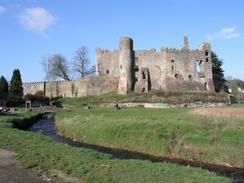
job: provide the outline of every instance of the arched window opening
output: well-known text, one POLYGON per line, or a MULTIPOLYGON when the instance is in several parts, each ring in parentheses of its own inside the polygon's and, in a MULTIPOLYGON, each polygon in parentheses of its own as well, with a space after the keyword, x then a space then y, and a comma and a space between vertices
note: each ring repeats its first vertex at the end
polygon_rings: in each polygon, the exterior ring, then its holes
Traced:
POLYGON ((207 82, 204 83, 205 89, 207 92, 209 90, 207 82))
POLYGON ((144 71, 142 73, 142 78, 145 79, 146 79, 146 75, 144 71))
POLYGON ((209 54, 209 50, 205 50, 205 56, 208 56, 209 54))
POLYGON ((196 60, 195 64, 196 70, 199 74, 201 72, 201 68, 202 60, 196 60))
POLYGON ((142 88, 142 93, 146 92, 145 91, 145 87, 142 88))

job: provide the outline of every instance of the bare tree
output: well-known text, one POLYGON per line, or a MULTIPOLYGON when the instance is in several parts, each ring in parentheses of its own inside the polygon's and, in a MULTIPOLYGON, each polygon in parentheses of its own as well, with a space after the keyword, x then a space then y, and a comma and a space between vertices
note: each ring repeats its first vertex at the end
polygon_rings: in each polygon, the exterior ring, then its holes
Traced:
POLYGON ((96 66, 94 65, 92 65, 89 70, 88 73, 88 75, 92 75, 95 76, 96 68, 96 66))
POLYGON ((70 80, 69 73, 69 69, 68 64, 64 56, 60 55, 61 54, 56 54, 56 55, 44 57, 42 57, 42 61, 41 62, 43 66, 43 69, 46 75, 46 79, 49 80, 55 80, 58 78, 60 78, 66 80, 70 80))
POLYGON ((74 60, 74 71, 78 72, 80 74, 81 78, 85 77, 86 75, 90 75, 94 73, 95 71, 94 67, 93 65, 90 69, 89 67, 90 61, 89 63, 88 52, 88 48, 84 46, 82 46, 82 47, 78 49, 75 53, 73 60, 74 60))
POLYGON ((49 56, 44 56, 41 58, 41 62, 43 69, 43 70, 45 74, 45 79, 49 81, 52 80, 56 80, 56 76, 53 76, 51 73, 51 65, 50 61, 51 57, 49 56))

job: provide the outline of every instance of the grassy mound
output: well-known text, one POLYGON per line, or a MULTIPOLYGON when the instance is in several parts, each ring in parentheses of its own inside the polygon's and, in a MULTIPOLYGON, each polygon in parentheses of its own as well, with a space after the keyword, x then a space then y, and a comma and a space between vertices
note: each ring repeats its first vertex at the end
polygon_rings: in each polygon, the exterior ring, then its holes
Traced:
POLYGON ((244 122, 243 118, 225 117, 218 118, 214 117, 197 115, 192 114, 192 109, 181 109, 177 108, 173 109, 155 109, 133 108, 125 108, 117 112, 113 108, 97 107, 93 107, 90 111, 83 108, 73 108, 71 112, 57 114, 56 119, 56 126, 59 134, 61 135, 80 142, 118 148, 170 157, 175 157, 190 160, 196 160, 220 164, 224 163, 230 165, 244 168, 244 122))
POLYGON ((227 97, 226 94, 220 93, 195 92, 195 93, 181 93, 173 92, 175 93, 170 92, 168 93, 166 92, 153 91, 144 94, 130 93, 126 95, 121 95, 114 93, 110 93, 100 96, 90 96, 75 98, 63 98, 53 101, 53 105, 54 104, 58 106, 65 106, 70 108, 73 107, 80 107, 86 105, 98 104, 105 103, 126 103, 135 102, 142 103, 140 102, 147 103, 166 103, 176 105, 174 104, 178 104, 200 102, 206 103, 207 102, 217 103, 221 102, 224 103, 228 103, 227 97))

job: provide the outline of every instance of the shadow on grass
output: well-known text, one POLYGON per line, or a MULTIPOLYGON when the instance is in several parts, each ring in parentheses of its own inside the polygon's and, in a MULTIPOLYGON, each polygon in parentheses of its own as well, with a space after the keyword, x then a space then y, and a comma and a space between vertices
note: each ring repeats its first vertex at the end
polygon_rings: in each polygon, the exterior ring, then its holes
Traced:
POLYGON ((13 113, 7 112, 8 113, 4 112, 2 112, 1 111, 0 116, 15 117, 21 116, 21 115, 17 113, 13 113))

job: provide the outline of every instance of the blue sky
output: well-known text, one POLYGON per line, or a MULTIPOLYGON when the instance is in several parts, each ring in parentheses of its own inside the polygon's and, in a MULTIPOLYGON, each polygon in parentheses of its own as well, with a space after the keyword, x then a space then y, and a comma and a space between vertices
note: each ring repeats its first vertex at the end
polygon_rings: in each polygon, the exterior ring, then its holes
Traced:
POLYGON ((243 56, 244 50, 244 10, 244 1, 240 0, 207 0, 203 1, 197 0, 123 0, 55 0, 0 0, 0 75, 4 75, 7 79, 11 79, 12 72, 14 68, 19 68, 22 75, 22 80, 26 82, 33 81, 43 81, 44 75, 40 62, 42 56, 60 53, 65 56, 68 60, 71 60, 76 49, 82 46, 87 46, 89 49, 89 57, 92 63, 95 63, 95 48, 99 47, 113 50, 117 48, 119 37, 124 36, 130 36, 134 41, 134 49, 144 49, 155 48, 158 50, 162 47, 171 47, 182 48, 183 44, 183 36, 187 35, 189 39, 190 48, 195 49, 201 42, 208 41, 212 43, 212 48, 224 62, 225 75, 237 78, 244 79, 244 60, 243 56))

